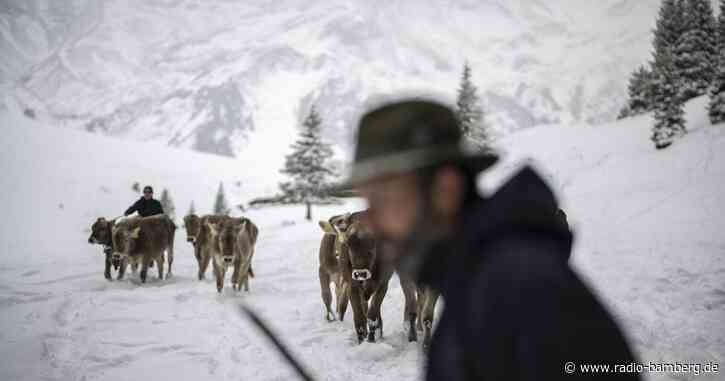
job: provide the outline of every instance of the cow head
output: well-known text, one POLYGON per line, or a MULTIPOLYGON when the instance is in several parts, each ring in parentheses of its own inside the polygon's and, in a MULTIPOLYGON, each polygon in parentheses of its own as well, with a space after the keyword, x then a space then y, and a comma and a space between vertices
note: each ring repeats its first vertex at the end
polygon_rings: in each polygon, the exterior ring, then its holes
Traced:
POLYGON ((126 225, 116 227, 113 232, 113 246, 114 250, 112 259, 115 261, 120 261, 132 255, 137 252, 137 248, 139 245, 139 241, 143 234, 140 227, 133 227, 126 225))
POLYGON ((326 234, 333 234, 343 244, 347 246, 350 260, 352 267, 352 281, 364 282, 372 277, 372 273, 377 254, 376 245, 377 243, 371 230, 365 220, 366 212, 349 213, 333 217, 328 221, 320 221, 320 226, 326 234))
POLYGON ((347 246, 351 265, 352 265, 352 280, 362 282, 369 280, 372 276, 377 255, 377 242, 371 230, 361 221, 353 221, 350 225, 345 234, 346 238, 345 242, 347 246))
POLYGON ((319 221, 319 225, 325 234, 329 234, 336 235, 344 244, 347 238, 346 234, 347 230, 350 225, 351 221, 351 213, 346 213, 346 214, 334 216, 327 221, 319 221))
POLYGON ((112 242, 112 232, 113 222, 102 217, 97 219, 93 224, 91 228, 91 234, 88 240, 89 244, 99 244, 107 246, 110 246, 112 242))
POLYGON ((194 244, 198 237, 201 230, 201 218, 195 214, 191 214, 186 216, 185 216, 183 220, 187 238, 186 237, 187 242, 194 244))
POLYGON ((217 253, 221 256, 220 260, 225 265, 233 265, 234 257, 236 250, 237 238, 240 233, 245 227, 246 220, 239 221, 239 220, 228 218, 216 223, 208 221, 206 224, 210 234, 211 242, 217 253))

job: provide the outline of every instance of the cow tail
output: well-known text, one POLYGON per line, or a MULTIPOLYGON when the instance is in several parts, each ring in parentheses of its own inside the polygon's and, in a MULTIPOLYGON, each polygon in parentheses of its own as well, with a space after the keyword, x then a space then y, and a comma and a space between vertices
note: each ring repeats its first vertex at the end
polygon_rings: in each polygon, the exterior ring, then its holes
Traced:
POLYGON ((253 278, 255 277, 252 267, 251 262, 249 266, 248 273, 249 277, 253 278))

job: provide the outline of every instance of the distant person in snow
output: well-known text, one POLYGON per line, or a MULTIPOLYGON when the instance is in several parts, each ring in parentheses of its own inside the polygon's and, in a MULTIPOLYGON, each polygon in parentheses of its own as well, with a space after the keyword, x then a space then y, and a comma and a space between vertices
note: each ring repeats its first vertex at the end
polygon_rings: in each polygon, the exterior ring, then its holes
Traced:
POLYGON ((147 185, 143 189, 143 196, 127 209, 124 213, 125 217, 137 211, 140 216, 145 217, 156 215, 164 213, 161 203, 157 200, 153 198, 153 188, 147 185))
MULTIPOLYGON (((347 187, 356 188, 368 202, 370 223, 379 239, 395 249, 388 251, 387 258, 417 277, 417 281, 440 292, 446 305, 430 345, 426 379, 431 380, 573 380, 599 377, 581 371, 580 365, 593 364, 625 365, 636 362, 623 333, 606 309, 568 264, 572 240, 564 212, 558 208, 553 192, 533 169, 526 166, 491 196, 483 197, 477 192, 476 175, 496 163, 497 157, 489 153, 471 153, 461 148, 461 129, 452 110, 438 103, 420 100, 407 100, 385 105, 368 112, 359 121, 355 157, 347 187)), ((605 377, 638 381, 638 373, 612 373, 605 377)))

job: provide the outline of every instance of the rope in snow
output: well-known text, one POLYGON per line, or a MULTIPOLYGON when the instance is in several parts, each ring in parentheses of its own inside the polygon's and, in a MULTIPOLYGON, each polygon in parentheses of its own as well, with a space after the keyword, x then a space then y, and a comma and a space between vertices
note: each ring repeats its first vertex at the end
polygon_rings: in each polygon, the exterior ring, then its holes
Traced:
POLYGON ((313 380, 298 361, 294 358, 287 348, 277 337, 256 313, 252 309, 241 303, 240 308, 243 314, 247 316, 267 337, 288 362, 295 370, 302 380, 309 381, 313 381, 313 380))

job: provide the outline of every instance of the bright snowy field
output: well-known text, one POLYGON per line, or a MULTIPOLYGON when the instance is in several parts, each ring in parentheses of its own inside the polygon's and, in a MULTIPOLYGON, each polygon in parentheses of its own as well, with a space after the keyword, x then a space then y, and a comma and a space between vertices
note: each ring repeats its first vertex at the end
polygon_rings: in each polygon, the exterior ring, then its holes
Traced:
MULTIPOLYGON (((89 225, 99 216, 114 217, 138 196, 129 189, 134 181, 169 188, 181 216, 193 198, 200 213, 209 211, 219 181, 224 181, 229 197, 239 203, 268 190, 278 179, 277 168, 265 168, 266 160, 238 161, 163 147, 157 144, 123 141, 33 123, 13 108, 0 115, 0 189, 4 217, 0 225, 0 380, 134 380, 152 378, 180 380, 291 380, 294 374, 247 320, 238 313, 237 305, 246 300, 260 313, 320 380, 411 380, 419 376, 424 358, 418 345, 405 342, 400 286, 394 278, 383 308, 387 334, 381 343, 356 345, 349 316, 344 323, 324 322, 316 268, 320 232, 316 223, 304 223, 302 207, 270 208, 248 211, 260 228, 250 294, 236 294, 228 288, 218 296, 211 278, 198 282, 191 246, 184 241, 184 229, 177 230, 173 279, 141 285, 134 275, 121 282, 104 280, 101 248, 87 243, 89 225)), ((643 361, 718 362, 725 366, 725 127, 706 124, 702 98, 688 104, 689 135, 665 151, 656 152, 649 141, 649 116, 597 127, 571 126, 533 128, 498 141, 507 156, 502 165, 483 179, 485 189, 491 189, 530 156, 558 191, 576 235, 573 263, 613 310, 643 361)), ((352 200, 346 206, 315 208, 316 219, 363 206, 352 200)), ((691 374, 649 374, 651 380, 696 378, 691 374)))

